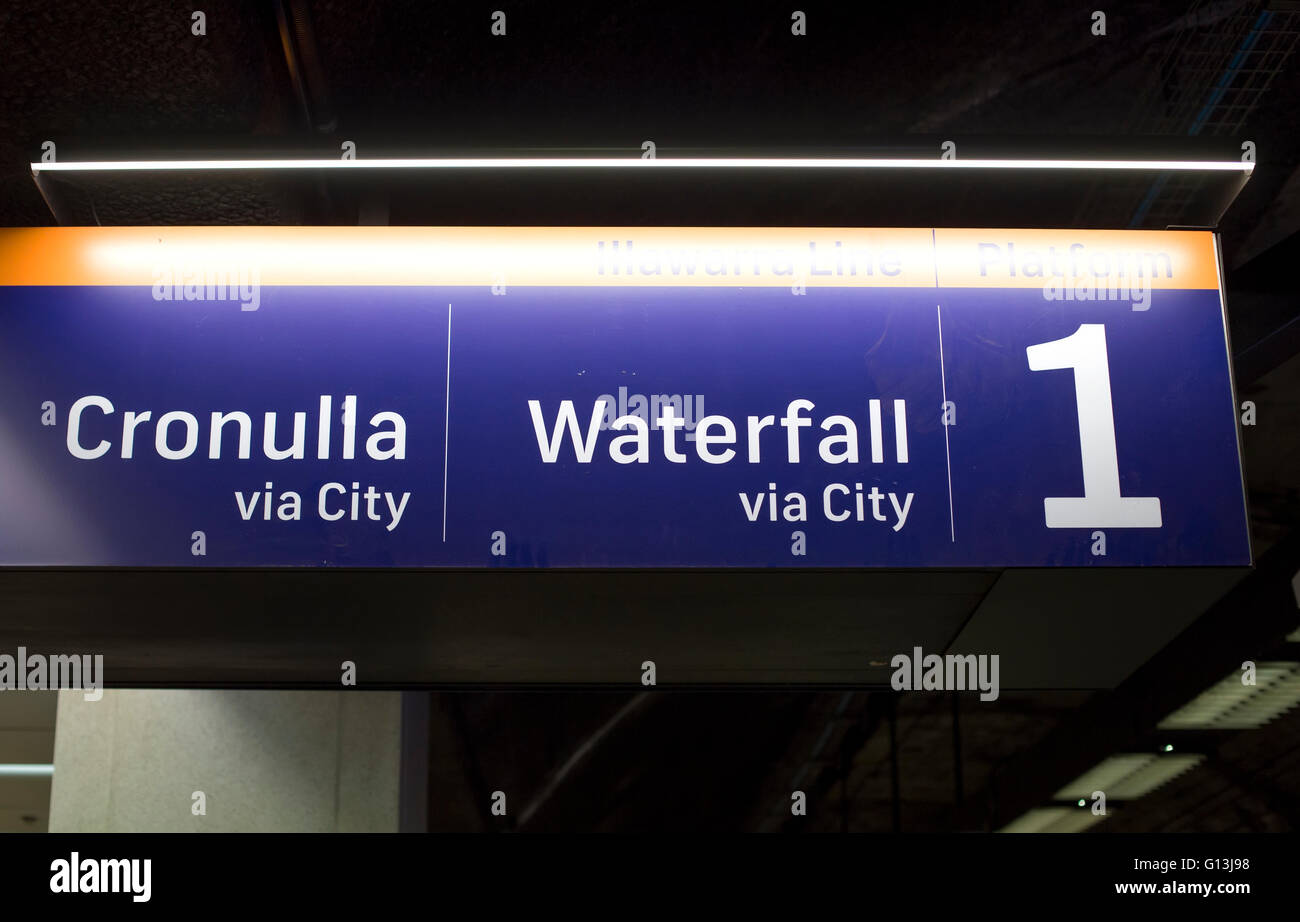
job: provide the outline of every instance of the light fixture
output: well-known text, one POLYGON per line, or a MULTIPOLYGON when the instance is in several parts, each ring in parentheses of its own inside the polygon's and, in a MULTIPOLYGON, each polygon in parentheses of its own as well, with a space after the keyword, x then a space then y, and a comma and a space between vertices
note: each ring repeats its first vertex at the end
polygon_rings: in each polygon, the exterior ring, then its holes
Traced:
POLYGON ((785 158, 697 157, 642 159, 638 157, 602 158, 545 157, 541 158, 383 158, 346 160, 339 158, 151 160, 59 162, 36 162, 29 164, 34 173, 73 172, 253 170, 293 170, 316 169, 347 170, 400 169, 830 169, 1063 170, 1179 171, 1190 172, 1219 171, 1250 173, 1255 165, 1251 161, 1224 161, 1033 159, 951 159, 830 158, 790 157, 785 158))
POLYGON ((7 777, 51 777, 54 772, 54 764, 28 764, 0 763, 0 778, 7 777))
POLYGON ((1066 806, 1033 808, 997 831, 1004 833, 1070 833, 1079 832, 1104 820, 1115 813, 1114 808, 1108 806, 1106 814, 1100 815, 1094 814, 1091 809, 1082 809, 1066 806))
POLYGON ((1195 766, 1204 759, 1204 755, 1185 753, 1176 754, 1124 753, 1111 756, 1063 787, 1055 796, 1055 800, 1075 800, 1090 797, 1094 791, 1102 791, 1109 800, 1127 801, 1141 797, 1195 766))
POLYGON ((1194 698, 1190 702, 1167 716, 1157 726, 1163 730, 1218 730, 1258 728, 1300 703, 1300 663, 1283 661, 1256 663, 1255 685, 1242 685, 1240 671, 1235 671, 1194 698))

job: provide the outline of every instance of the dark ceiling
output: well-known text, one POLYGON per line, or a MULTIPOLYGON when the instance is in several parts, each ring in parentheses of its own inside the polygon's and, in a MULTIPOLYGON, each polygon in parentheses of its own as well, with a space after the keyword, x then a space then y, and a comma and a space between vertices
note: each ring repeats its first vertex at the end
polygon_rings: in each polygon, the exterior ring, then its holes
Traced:
MULTIPOLYGON (((1295 657, 1295 602, 1286 586, 1300 564, 1295 528, 1300 513, 1300 305, 1286 275, 1300 255, 1300 70, 1294 53, 1300 14, 1290 2, 1130 2, 1110 11, 1105 37, 1091 34, 1092 3, 806 4, 808 36, 790 36, 790 3, 612 3, 206 2, 207 35, 192 35, 190 7, 135 1, 103 10, 67 0, 11 0, 0 7, 0 226, 53 224, 52 203, 68 222, 90 224, 513 223, 617 220, 621 223, 967 223, 971 213, 1002 223, 1129 227, 1213 223, 1221 189, 1160 179, 1054 189, 949 187, 898 189, 704 179, 641 188, 489 178, 403 185, 257 175, 60 182, 47 203, 27 167, 52 140, 62 161, 153 153, 248 152, 336 154, 347 139, 365 156, 464 151, 635 153, 651 138, 661 154, 794 151, 936 156, 941 140, 956 139, 961 154, 1046 152, 1239 157, 1243 141, 1254 142, 1259 167, 1221 220, 1239 390, 1259 405, 1260 427, 1244 432, 1258 570, 1198 597, 1194 623, 1143 665, 1126 663, 1104 692, 1037 681, 990 704, 930 695, 888 695, 872 689, 722 691, 435 691, 429 734, 432 828, 503 828, 500 820, 469 807, 500 786, 530 792, 518 829, 650 829, 964 830, 1000 828, 1108 754, 1162 745, 1156 701, 1178 706, 1248 657, 1295 657), (789 817, 789 790, 809 792, 809 817, 789 817), (490 13, 505 8, 507 36, 490 35, 490 13)), ((1300 716, 1295 711, 1261 730, 1221 732, 1186 742, 1208 756, 1203 764, 1093 829, 1300 830, 1300 716)), ((987 574, 986 581, 1018 580, 1020 605, 1052 606, 1034 577, 987 574)), ((1013 607, 1007 629, 1036 639, 1028 612, 1013 607)), ((1172 605, 1173 588, 1144 590, 1152 612, 1172 605)), ((1104 630, 1081 658, 1115 654, 1104 630)), ((167 653, 139 635, 141 661, 167 653)), ((17 617, 29 626, 48 615, 35 604, 17 617)), ((943 629, 951 644, 965 620, 943 629)))
MULTIPOLYGON (((1237 157, 1243 140, 1255 143, 1259 167, 1223 224, 1229 266, 1266 247, 1254 240, 1296 164, 1296 74, 1283 55, 1289 43, 1281 11, 1226 94, 1202 112, 1259 15, 1258 3, 1128 3, 1110 13, 1105 37, 1091 34, 1090 7, 1045 2, 931 5, 922 16, 905 6, 807 6, 808 35, 792 37, 788 4, 516 4, 509 9, 505 37, 490 34, 490 7, 421 3, 234 2, 207 9, 207 35, 191 35, 190 11, 149 3, 119 3, 111 15, 91 15, 76 3, 20 3, 0 10, 0 32, 6 36, 0 93, 0 224, 31 225, 52 220, 22 164, 39 159, 42 142, 54 141, 61 159, 218 150, 300 151, 335 157, 343 140, 356 142, 358 156, 473 150, 636 154, 649 138, 663 157, 710 150, 936 156, 942 140, 959 141, 959 156, 1026 156, 1045 149, 1134 156, 1152 151, 1237 157)), ((256 176, 87 181, 60 196, 74 223, 350 223, 376 212, 395 223, 529 223, 617 219, 624 223, 738 223, 959 224, 979 215, 985 225, 1011 222, 1109 226, 1211 223, 1221 209, 1195 207, 1207 190, 1155 187, 1149 177, 1068 191, 1044 184, 1013 190, 940 186, 928 179, 900 192, 889 183, 754 183, 714 176, 676 180, 677 186, 498 178, 459 176, 454 182, 390 185, 256 176), (1155 188, 1156 207, 1141 200, 1155 188)))

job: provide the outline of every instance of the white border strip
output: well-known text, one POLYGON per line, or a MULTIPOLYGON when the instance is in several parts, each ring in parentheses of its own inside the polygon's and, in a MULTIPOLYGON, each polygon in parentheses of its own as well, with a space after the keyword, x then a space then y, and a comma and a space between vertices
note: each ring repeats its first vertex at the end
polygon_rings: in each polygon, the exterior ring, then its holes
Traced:
POLYGON ((103 161, 30 163, 31 172, 95 172, 221 170, 381 169, 843 169, 932 169, 1191 171, 1252 172, 1255 163, 1238 161, 1101 160, 915 159, 809 158, 677 158, 645 159, 628 157, 620 158, 520 158, 296 159, 103 161))
MULTIPOLYGON (((1241 402, 1236 380, 1235 357, 1232 346, 1224 280, 1221 235, 1217 232, 1213 232, 1216 273, 1220 302, 1226 361, 1229 378, 1234 430, 1238 459, 1238 466, 1242 487, 1243 512, 1250 567, 1255 565, 1254 544, 1250 514, 1249 491, 1245 465, 1243 431, 1240 420, 1241 402)), ((1300 605, 1300 595, 1297 595, 1297 604, 1300 605)))

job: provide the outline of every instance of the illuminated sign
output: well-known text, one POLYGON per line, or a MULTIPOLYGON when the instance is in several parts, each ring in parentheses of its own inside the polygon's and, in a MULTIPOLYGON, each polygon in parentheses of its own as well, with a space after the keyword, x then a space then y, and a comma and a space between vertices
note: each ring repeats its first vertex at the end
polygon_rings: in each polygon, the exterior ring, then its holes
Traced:
POLYGON ((1250 553, 1215 239, 1207 232, 781 228, 210 228, 33 228, 0 233, 0 566, 799 567, 1249 565, 1250 553))

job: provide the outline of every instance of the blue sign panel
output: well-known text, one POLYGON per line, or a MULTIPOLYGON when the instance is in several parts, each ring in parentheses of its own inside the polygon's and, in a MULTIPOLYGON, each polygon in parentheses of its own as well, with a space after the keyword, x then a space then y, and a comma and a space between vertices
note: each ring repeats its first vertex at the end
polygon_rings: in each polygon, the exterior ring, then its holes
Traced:
POLYGON ((96 566, 621 567, 851 567, 1249 565, 1250 555, 1222 299, 1209 234, 1100 232, 604 229, 187 229, 19 230, 0 237, 0 564, 96 566))

